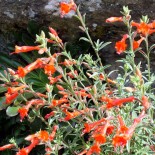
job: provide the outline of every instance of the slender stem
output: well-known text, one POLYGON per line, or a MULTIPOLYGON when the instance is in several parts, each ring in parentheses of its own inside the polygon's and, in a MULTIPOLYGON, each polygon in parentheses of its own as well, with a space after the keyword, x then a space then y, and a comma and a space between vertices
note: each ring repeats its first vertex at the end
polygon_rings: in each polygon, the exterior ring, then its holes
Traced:
POLYGON ((148 80, 150 81, 151 76, 150 73, 150 58, 149 58, 150 56, 150 52, 148 52, 147 65, 148 63, 148 80))
POLYGON ((86 26, 84 21, 83 20, 81 13, 80 14, 79 10, 77 10, 77 14, 79 18, 78 18, 80 21, 82 25, 82 26, 84 29, 89 41, 92 46, 92 47, 94 50, 98 60, 101 66, 103 66, 103 65, 100 58, 98 54, 98 50, 96 49, 94 44, 89 34, 88 29, 86 26))
POLYGON ((130 50, 131 54, 130 53, 131 59, 132 62, 130 62, 133 67, 134 75, 136 71, 135 68, 135 62, 134 58, 135 56, 133 48, 133 43, 132 32, 132 28, 130 24, 130 20, 129 22, 128 20, 127 25, 129 37, 130 46, 130 50))
POLYGON ((150 82, 151 77, 150 73, 151 75, 150 70, 151 70, 150 67, 150 54, 148 42, 148 34, 145 39, 146 48, 147 58, 146 56, 147 62, 148 67, 147 65, 148 71, 148 79, 150 82))
POLYGON ((40 115, 40 111, 36 112, 38 111, 33 111, 36 116, 42 120, 42 122, 44 122, 50 131, 51 129, 51 127, 47 121, 45 121, 45 119, 40 115))
MULTIPOLYGON (((85 33, 86 33, 87 36, 89 41, 92 46, 92 47, 94 50, 97 57, 97 59, 99 62, 100 66, 103 66, 101 59, 99 56, 98 52, 99 52, 95 47, 95 46, 89 34, 88 29, 85 24, 85 21, 84 21, 82 16, 79 10, 77 8, 77 15, 79 16, 77 16, 82 25, 83 28, 85 33)), ((109 82, 108 81, 107 75, 106 75, 105 71, 103 71, 104 77, 105 75, 105 80, 110 90, 112 91, 112 89, 109 82)))

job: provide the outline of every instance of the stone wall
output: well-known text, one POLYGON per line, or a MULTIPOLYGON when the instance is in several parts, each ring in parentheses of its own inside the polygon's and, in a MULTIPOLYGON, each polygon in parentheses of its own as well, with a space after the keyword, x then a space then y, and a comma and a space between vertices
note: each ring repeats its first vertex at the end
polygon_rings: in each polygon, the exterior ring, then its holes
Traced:
MULTIPOLYGON (((58 6, 61 1, 68 1, 66 0, 0 0, 0 30, 3 31, 10 29, 16 29, 21 27, 25 27, 29 20, 34 20, 38 22, 43 24, 44 23, 48 24, 52 22, 52 23, 59 22, 58 20, 54 20, 52 19, 56 17, 55 16, 59 17, 59 11, 58 6)), ((107 17, 112 16, 118 16, 120 15, 120 11, 124 5, 128 5, 129 7, 132 11, 133 18, 136 19, 140 17, 142 15, 148 15, 152 19, 155 15, 154 11, 155 5, 155 0, 75 0, 76 3, 81 5, 81 11, 87 13, 87 17, 91 20, 92 24, 100 24, 104 25, 104 21, 107 17)), ((72 13, 69 14, 68 17, 70 17, 72 13)))

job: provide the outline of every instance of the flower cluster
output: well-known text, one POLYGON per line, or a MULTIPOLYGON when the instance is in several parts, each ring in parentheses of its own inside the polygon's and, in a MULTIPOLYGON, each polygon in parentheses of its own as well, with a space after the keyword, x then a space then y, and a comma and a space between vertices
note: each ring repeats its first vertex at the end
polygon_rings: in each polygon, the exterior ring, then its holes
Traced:
MULTIPOLYGON (((144 22, 142 19, 140 23, 135 22, 130 20, 131 18, 132 17, 128 14, 126 14, 123 19, 123 17, 111 17, 106 20, 107 23, 120 22, 124 22, 127 26, 131 28, 130 30, 134 27, 136 27, 136 31, 132 32, 134 33, 133 35, 129 34, 128 36, 128 34, 124 34, 122 39, 121 40, 121 41, 116 42, 115 48, 118 54, 120 54, 127 50, 127 44, 126 42, 127 38, 132 39, 132 45, 130 50, 136 51, 140 46, 140 44, 141 44, 143 40, 147 40, 145 39, 150 35, 155 32, 155 21, 151 22, 153 23, 148 23, 148 20, 144 20, 144 22), (135 38, 139 38, 137 37, 141 38, 139 40, 135 40, 135 38)), ((130 32, 131 34, 131 31, 130 32)))

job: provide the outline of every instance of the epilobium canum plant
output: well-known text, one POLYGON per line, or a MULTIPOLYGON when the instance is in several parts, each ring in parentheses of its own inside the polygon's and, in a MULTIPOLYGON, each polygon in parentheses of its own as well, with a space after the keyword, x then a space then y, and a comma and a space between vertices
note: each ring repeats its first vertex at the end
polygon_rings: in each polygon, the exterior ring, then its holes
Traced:
POLYGON ((20 148, 15 138, 11 140, 9 144, 0 147, 0 151, 8 149, 12 149, 16 151, 16 155, 28 155, 33 149, 39 145, 44 145, 44 155, 56 155, 60 154, 69 155, 92 155, 94 154, 109 155, 121 154, 126 155, 133 154, 137 155, 142 154, 154 154, 155 146, 154 104, 155 98, 153 94, 154 90, 152 85, 155 79, 154 75, 151 74, 150 57, 151 50, 154 50, 154 45, 149 45, 149 36, 155 31, 155 22, 149 23, 148 17, 143 17, 138 24, 131 20, 130 10, 126 7, 123 7, 122 17, 111 17, 106 20, 107 23, 118 22, 123 22, 127 28, 127 33, 123 35, 122 39, 116 42, 115 48, 117 53, 126 55, 126 57, 118 61, 122 62, 121 70, 116 79, 111 79, 106 71, 107 66, 103 65, 99 55, 100 50, 107 46, 110 42, 93 41, 85 23, 85 15, 82 15, 73 0, 68 3, 64 2, 60 2, 60 9, 62 17, 72 10, 76 12, 75 16, 81 24, 80 28, 87 36, 79 39, 90 43, 98 59, 93 61, 91 54, 80 55, 77 60, 73 59, 70 52, 66 51, 65 45, 53 28, 49 27, 49 36, 45 36, 44 31, 36 37, 37 46, 15 46, 15 51, 11 54, 17 54, 31 52, 38 52, 42 57, 38 58, 33 62, 26 66, 19 66, 17 70, 9 68, 1 75, 2 86, 7 88, 4 99, 3 106, 6 109, 8 116, 19 116, 22 124, 26 119, 32 123, 35 118, 39 118, 46 126, 24 138, 30 143, 20 148), (36 71, 40 71, 47 81, 44 86, 45 90, 37 90, 34 85, 27 76, 36 71), (138 64, 135 63, 136 52, 140 52, 145 58, 147 62, 146 70, 142 73, 141 69, 141 62, 138 64), (47 47, 48 43, 58 47, 60 51, 53 54, 50 48, 47 47), (144 43, 143 49, 140 45, 144 43))

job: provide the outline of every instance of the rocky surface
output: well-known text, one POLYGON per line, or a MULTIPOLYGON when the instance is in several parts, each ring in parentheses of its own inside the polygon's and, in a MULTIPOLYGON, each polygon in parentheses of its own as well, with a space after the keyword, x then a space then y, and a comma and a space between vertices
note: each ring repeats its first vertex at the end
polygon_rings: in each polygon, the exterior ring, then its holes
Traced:
MULTIPOLYGON (((48 24, 51 23, 59 22, 59 12, 58 6, 61 1, 68 1, 66 0, 30 0, 0 0, 0 27, 1 31, 4 31, 10 29, 16 29, 21 27, 25 27, 29 20, 34 20, 38 22, 43 24, 44 23, 48 24), (57 20, 54 20, 55 16, 58 18, 57 20)), ((86 12, 88 17, 86 18, 91 19, 91 24, 95 26, 103 24, 104 26, 104 21, 107 17, 112 16, 118 16, 120 15, 120 11, 124 5, 128 5, 131 10, 132 8, 132 14, 134 19, 138 18, 142 15, 147 15, 151 18, 154 18, 155 12, 154 14, 155 0, 129 0, 131 1, 125 0, 75 0, 76 3, 81 5, 81 8, 82 12, 86 12)), ((70 17, 74 13, 71 13, 67 16, 70 17)))

